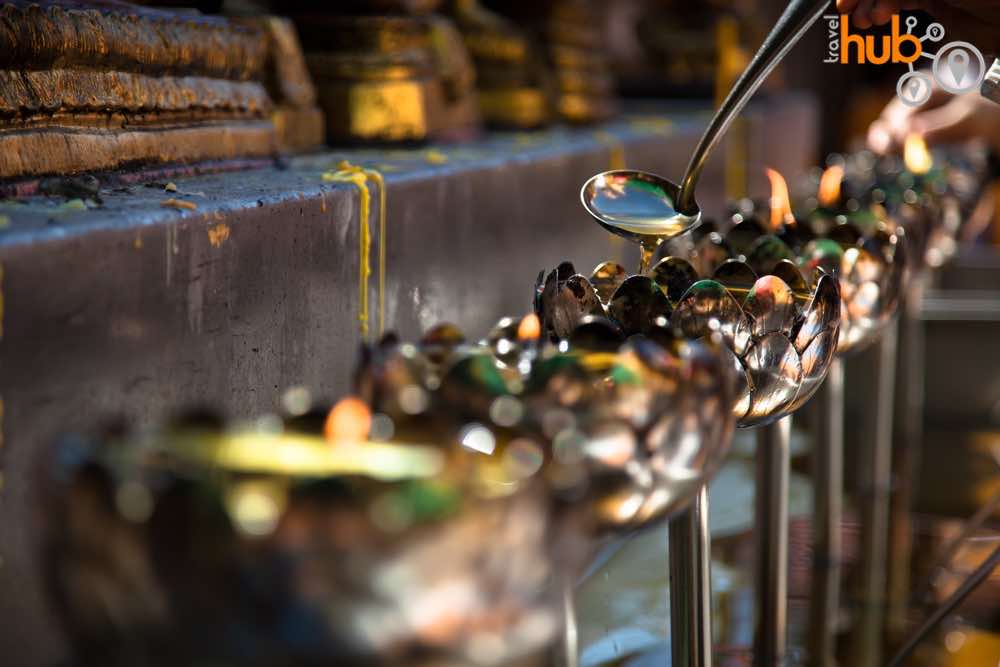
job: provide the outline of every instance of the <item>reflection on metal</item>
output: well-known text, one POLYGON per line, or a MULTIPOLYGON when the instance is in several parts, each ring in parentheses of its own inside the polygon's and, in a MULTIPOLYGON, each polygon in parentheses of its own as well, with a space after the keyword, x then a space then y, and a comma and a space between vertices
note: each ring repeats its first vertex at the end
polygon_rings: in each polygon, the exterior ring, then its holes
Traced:
POLYGON ((934 586, 939 575, 947 569, 963 545, 991 519, 1000 508, 1000 490, 982 505, 976 513, 962 524, 960 531, 939 550, 928 570, 929 574, 926 584, 917 590, 913 600, 918 604, 922 604, 931 599, 933 593, 930 589, 934 586))
POLYGON ((567 667, 579 667, 579 633, 575 605, 574 582, 569 573, 562 575, 562 603, 564 632, 563 633, 563 664, 567 667))
POLYGON ((702 215, 697 207, 681 212, 676 204, 679 194, 678 187, 668 180, 651 173, 632 170, 616 170, 595 175, 585 183, 581 191, 581 197, 584 207, 601 226, 612 233, 638 243, 641 251, 640 273, 645 273, 649 269, 653 253, 662 242, 696 227, 702 215))
POLYGON ((671 256, 663 258, 644 275, 625 278, 625 269, 610 261, 599 265, 588 280, 577 273, 569 262, 540 277, 536 285, 536 308, 546 335, 555 340, 568 338, 570 331, 587 317, 607 317, 620 337, 640 333, 654 338, 679 334, 693 340, 717 333, 725 343, 738 376, 739 393, 734 410, 740 428, 775 422, 804 404, 819 387, 832 360, 840 318, 837 280, 818 274, 811 289, 794 265, 787 261, 757 262, 761 277, 747 263, 737 260, 720 262, 713 279, 700 279, 700 272, 686 259, 671 256), (793 289, 780 275, 797 285, 793 289))
POLYGON ((887 664, 890 667, 900 667, 918 646, 920 642, 932 632, 942 620, 955 610, 962 602, 970 594, 1000 566, 1000 546, 998 546, 986 560, 970 574, 947 600, 933 612, 905 643, 887 664))
POLYGON ((670 607, 671 613, 671 667, 712 667, 712 614, 710 557, 711 553, 708 520, 708 490, 706 485, 698 493, 687 510, 672 520, 669 525, 670 607))

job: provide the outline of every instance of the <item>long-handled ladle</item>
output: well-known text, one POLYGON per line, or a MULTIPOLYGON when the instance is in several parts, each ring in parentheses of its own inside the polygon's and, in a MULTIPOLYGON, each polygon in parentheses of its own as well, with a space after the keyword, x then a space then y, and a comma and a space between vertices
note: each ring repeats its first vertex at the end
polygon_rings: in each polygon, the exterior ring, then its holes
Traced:
POLYGON ((791 0, 747 68, 735 84, 703 134, 692 156, 680 186, 658 175, 635 170, 614 170, 597 174, 586 182, 581 193, 583 205, 596 220, 609 231, 639 243, 641 250, 640 273, 647 270, 656 247, 663 241, 690 230, 700 224, 701 212, 695 198, 696 185, 708 158, 732 122, 768 75, 809 27, 817 20, 829 4, 829 0, 791 0))
MULTIPOLYGON (((606 230, 639 243, 641 250, 640 273, 646 273, 659 243, 697 227, 702 215, 695 197, 696 184, 710 155, 734 119, 770 73, 828 6, 830 0, 792 0, 789 4, 708 125, 689 162, 681 186, 659 176, 636 170, 614 170, 598 174, 585 183, 580 194, 584 207, 606 230)), ((789 425, 787 419, 763 428, 758 437, 758 524, 761 534, 759 573, 754 664, 771 666, 784 660, 787 559, 787 494, 789 425)), ((673 667, 710 667, 712 663, 707 505, 707 493, 703 492, 689 510, 672 520, 670 536, 672 627, 678 630, 672 639, 673 667)))

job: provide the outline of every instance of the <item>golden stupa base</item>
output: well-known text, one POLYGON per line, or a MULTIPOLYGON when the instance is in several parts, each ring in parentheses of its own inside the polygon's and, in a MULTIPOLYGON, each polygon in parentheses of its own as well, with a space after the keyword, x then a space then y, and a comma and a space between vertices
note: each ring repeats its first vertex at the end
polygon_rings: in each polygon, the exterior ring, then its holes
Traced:
POLYGON ((306 61, 316 83, 318 102, 326 115, 327 141, 342 143, 395 143, 460 138, 474 135, 479 129, 479 115, 473 87, 474 72, 458 33, 450 22, 437 16, 381 15, 310 15, 296 16, 306 52, 306 61))
POLYGON ((476 85, 480 108, 485 122, 491 126, 506 129, 533 129, 549 124, 555 116, 551 90, 551 76, 541 50, 524 29, 514 22, 481 6, 477 0, 456 0, 449 9, 476 67, 476 85))
POLYGON ((484 119, 489 125, 500 128, 529 130, 542 127, 550 122, 552 117, 550 99, 542 89, 528 86, 520 88, 483 89, 479 91, 478 96, 480 108, 484 119))
POLYGON ((496 11, 488 11, 476 1, 455 2, 452 11, 477 66, 477 86, 484 118, 490 125, 528 129, 558 120, 574 124, 586 124, 606 120, 618 112, 614 80, 603 48, 599 10, 590 3, 571 0, 552 0, 528 3, 515 2, 490 4, 496 11))

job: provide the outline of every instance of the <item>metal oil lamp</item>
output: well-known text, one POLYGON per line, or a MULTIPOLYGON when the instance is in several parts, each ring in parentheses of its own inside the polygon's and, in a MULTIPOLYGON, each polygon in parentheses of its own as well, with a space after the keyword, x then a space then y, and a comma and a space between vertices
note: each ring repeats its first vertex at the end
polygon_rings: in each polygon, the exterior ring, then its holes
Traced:
MULTIPOLYGON (((955 236, 962 218, 970 212, 976 191, 974 171, 969 164, 954 169, 931 154, 917 135, 908 137, 902 157, 888 156, 877 160, 865 151, 843 158, 833 155, 819 182, 816 205, 810 217, 814 228, 834 227, 826 234, 843 240, 842 224, 853 224, 864 238, 874 226, 902 237, 889 266, 875 273, 889 278, 878 282, 879 291, 843 266, 841 280, 845 303, 845 332, 838 352, 851 352, 878 341, 878 372, 870 432, 875 437, 862 458, 861 477, 872 490, 871 500, 865 504, 862 525, 862 572, 860 590, 863 616, 857 622, 856 660, 877 664, 883 624, 882 591, 888 587, 896 616, 907 585, 907 539, 903 534, 914 443, 919 437, 920 425, 903 418, 903 444, 893 449, 894 384, 900 386, 908 413, 920 414, 923 381, 921 333, 910 310, 918 304, 928 268, 939 265, 953 252, 955 236), (890 320, 899 310, 905 335, 903 364, 896 378, 898 326, 890 320), (886 569, 889 548, 895 549, 897 566, 890 572, 886 569), (872 310, 866 294, 881 296, 880 309, 872 310), (890 500, 897 508, 895 520, 890 526, 890 500), (900 478, 895 485, 891 482, 894 468, 900 478), (893 500, 888 489, 896 487, 893 500)), ((843 434, 842 367, 836 362, 824 401, 825 408, 818 446, 816 571, 822 576, 821 594, 813 597, 811 651, 816 664, 830 664, 835 626, 829 621, 838 614, 840 504, 843 434)))
MULTIPOLYGON (((866 469, 874 475, 888 465, 892 404, 892 365, 895 361, 894 322, 908 273, 908 250, 902 229, 877 206, 863 206, 855 199, 842 196, 843 166, 837 162, 822 174, 816 200, 798 223, 792 215, 787 185, 781 175, 769 170, 772 192, 770 209, 747 204, 731 218, 735 223, 724 238, 717 236, 703 238, 693 253, 709 263, 733 253, 756 256, 765 245, 773 256, 788 258, 807 270, 821 270, 838 280, 841 299, 841 326, 836 348, 837 357, 865 348, 876 341, 880 344, 880 371, 873 411, 875 441, 867 449, 866 469)), ((809 654, 810 664, 827 665, 831 662, 839 605, 840 577, 840 539, 843 485, 843 364, 839 358, 833 360, 822 394, 818 433, 813 455, 815 494, 813 525, 816 538, 814 558, 815 595, 811 596, 809 654)), ((875 555, 881 551, 876 535, 882 534, 886 517, 876 510, 878 503, 869 503, 865 542, 873 553, 866 560, 872 581, 878 578, 875 564, 884 562, 875 555)))
POLYGON ((907 137, 902 155, 877 158, 865 151, 842 158, 845 195, 905 230, 908 260, 907 275, 900 289, 900 323, 887 328, 880 344, 877 418, 871 459, 862 463, 862 471, 873 470, 869 484, 874 491, 863 521, 862 581, 860 594, 863 604, 854 659, 864 664, 879 664, 883 628, 898 641, 906 630, 904 610, 910 585, 910 563, 909 511, 911 490, 922 431, 920 420, 923 407, 923 332, 916 313, 934 270, 954 254, 956 236, 962 223, 971 217, 981 192, 986 160, 976 149, 930 152, 919 135, 907 137), (903 406, 896 424, 892 424, 893 385, 900 387, 901 396, 894 405, 903 406), (900 430, 897 446, 893 447, 893 426, 900 430), (888 589, 888 609, 882 605, 883 591, 888 589), (894 368, 897 355, 902 363, 898 371, 894 368), (895 565, 887 570, 886 561, 895 565))
MULTIPOLYGON (((612 262, 602 263, 587 277, 576 273, 568 262, 538 280, 535 303, 545 334, 554 339, 569 339, 577 323, 607 317, 621 336, 658 335, 668 330, 685 339, 720 336, 739 380, 732 409, 739 427, 762 426, 758 459, 758 533, 760 541, 757 656, 782 654, 784 645, 784 600, 787 553, 788 420, 782 419, 804 404, 820 385, 834 356, 840 323, 839 290, 836 280, 818 270, 808 282, 789 257, 775 256, 773 237, 758 242, 750 257, 722 257, 703 274, 686 257, 664 256, 645 274, 629 276, 623 267, 612 262)), ((675 585, 671 587, 674 664, 707 665, 711 659, 708 576, 707 493, 703 488, 687 512, 671 521, 670 543, 675 585)))
POLYGON ((267 416, 248 424, 225 425, 216 418, 188 419, 161 433, 138 439, 112 438, 97 450, 73 442, 61 447, 47 549, 50 578, 72 644, 83 664, 173 664, 204 660, 245 664, 346 662, 379 665, 547 665, 565 612, 562 597, 596 545, 611 533, 634 530, 678 510, 717 467, 731 439, 731 369, 717 347, 696 342, 615 339, 584 323, 572 353, 539 346, 537 319, 503 320, 483 344, 469 344, 457 328, 439 324, 416 346, 388 337, 364 351, 355 379, 360 398, 343 398, 326 414, 299 403, 292 417, 267 416))
POLYGON ((75 455, 75 465, 63 471, 62 501, 50 514, 55 528, 49 549, 52 579, 70 640, 82 664, 165 665, 210 660, 223 664, 282 664, 465 665, 544 664, 560 618, 558 591, 546 585, 555 572, 562 531, 541 478, 522 466, 502 480, 471 451, 437 445, 367 440, 370 415, 362 401, 347 398, 336 405, 326 421, 334 442, 323 436, 323 415, 284 421, 271 416, 247 428, 187 424, 150 439, 75 455))
MULTIPOLYGON (((674 336, 668 327, 657 325, 627 340, 620 326, 605 317, 585 315, 566 325, 565 336, 556 346, 538 317, 531 315, 520 320, 503 318, 478 348, 469 347, 458 330, 448 325, 435 327, 424 336, 424 353, 412 346, 396 349, 386 359, 385 368, 402 362, 416 373, 395 375, 400 378, 425 375, 445 402, 446 413, 491 426, 501 440, 525 449, 525 440, 544 443, 547 478, 552 482, 557 496, 563 499, 593 545, 612 533, 631 531, 675 514, 697 499, 727 453, 735 417, 730 410, 734 389, 732 356, 720 342, 687 340, 674 336)), ((686 544, 692 564, 708 559, 707 535, 686 544)), ((571 614, 568 618, 566 661, 575 665, 576 648, 571 614)), ((572 611, 572 577, 564 582, 567 611, 572 611)), ((548 298, 539 293, 538 308, 548 298)), ((375 372, 373 376, 387 378, 389 373, 375 372)), ((391 395, 383 386, 376 393, 391 395)), ((683 562, 680 549, 675 563, 683 562)))

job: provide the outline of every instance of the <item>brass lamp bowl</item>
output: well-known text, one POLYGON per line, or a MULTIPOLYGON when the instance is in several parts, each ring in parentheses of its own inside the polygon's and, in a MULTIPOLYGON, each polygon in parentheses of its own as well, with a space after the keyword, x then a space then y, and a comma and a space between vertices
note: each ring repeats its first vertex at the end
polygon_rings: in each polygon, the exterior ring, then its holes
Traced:
MULTIPOLYGON (((779 256, 783 248, 765 238, 745 261, 720 255, 698 263, 709 270, 701 274, 687 257, 664 256, 644 275, 628 275, 624 268, 613 262, 603 262, 587 277, 576 273, 572 265, 566 262, 547 275, 541 274, 536 285, 535 306, 546 336, 556 340, 567 339, 582 318, 595 315, 610 318, 623 337, 635 335, 656 336, 673 330, 689 340, 719 334, 739 379, 733 409, 739 428, 774 422, 802 405, 822 382, 834 354, 840 322, 839 287, 834 279, 819 271, 808 283, 791 259, 779 256)), ((696 247, 696 252, 715 253, 726 248, 714 239, 708 245, 696 247)))

